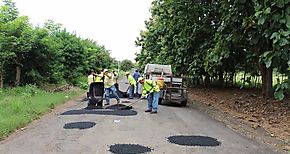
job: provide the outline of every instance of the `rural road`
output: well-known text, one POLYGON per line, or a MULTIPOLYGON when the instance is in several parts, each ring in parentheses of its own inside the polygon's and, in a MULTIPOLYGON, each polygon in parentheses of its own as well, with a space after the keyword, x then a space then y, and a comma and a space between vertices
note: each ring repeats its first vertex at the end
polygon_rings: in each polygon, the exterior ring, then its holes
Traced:
MULTIPOLYGON (((83 110, 86 106, 86 102, 80 99, 64 105, 66 107, 61 107, 50 113, 26 127, 23 131, 19 131, 13 134, 8 138, 0 143, 0 154, 53 154, 57 153, 64 154, 105 154, 110 153, 110 146, 117 144, 136 144, 151 148, 151 153, 158 154, 251 154, 271 154, 278 153, 266 145, 262 145, 235 132, 227 128, 224 124, 209 117, 208 115, 190 107, 181 107, 159 106, 159 113, 155 115, 145 113, 147 102, 143 100, 134 105, 133 110, 127 110, 122 112, 114 110, 106 109, 106 111, 100 109, 90 110, 83 110), (183 135, 190 136, 192 135, 210 137, 216 139, 221 144, 217 146, 186 146, 174 144, 168 141, 169 136, 183 135), (75 127, 68 124, 77 122, 78 126, 90 127, 92 128, 74 129, 69 128, 75 127), (87 122, 83 126, 79 122, 87 122)), ((117 101, 113 100, 114 104, 117 101)))

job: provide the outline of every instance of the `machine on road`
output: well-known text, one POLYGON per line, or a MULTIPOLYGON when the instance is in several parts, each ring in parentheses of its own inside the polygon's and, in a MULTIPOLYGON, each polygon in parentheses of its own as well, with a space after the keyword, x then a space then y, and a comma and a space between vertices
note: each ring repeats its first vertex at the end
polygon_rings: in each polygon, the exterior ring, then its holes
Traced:
POLYGON ((171 65, 150 64, 145 65, 144 76, 147 79, 151 79, 152 81, 156 81, 160 89, 160 93, 159 104, 162 104, 163 102, 176 103, 177 103, 183 106, 186 106, 188 99, 187 92, 187 88, 184 84, 184 79, 181 77, 177 77, 173 75, 171 65))

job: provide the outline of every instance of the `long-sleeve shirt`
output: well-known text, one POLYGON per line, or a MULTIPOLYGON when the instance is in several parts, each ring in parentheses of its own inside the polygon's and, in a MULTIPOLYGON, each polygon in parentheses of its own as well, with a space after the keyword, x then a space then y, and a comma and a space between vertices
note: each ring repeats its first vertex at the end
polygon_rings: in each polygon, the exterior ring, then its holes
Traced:
POLYGON ((114 75, 111 73, 106 74, 108 75, 104 75, 104 86, 105 88, 109 88, 114 85, 114 75))
POLYGON ((138 79, 140 76, 141 75, 137 72, 134 72, 133 77, 135 80, 136 81, 138 81, 138 79))
POLYGON ((128 78, 129 84, 134 86, 135 88, 136 86, 136 81, 133 77, 132 75, 128 75, 128 78))
POLYGON ((142 86, 142 96, 145 96, 148 92, 151 93, 158 92, 160 91, 159 87, 156 82, 155 82, 151 80, 144 80, 144 82, 142 86))

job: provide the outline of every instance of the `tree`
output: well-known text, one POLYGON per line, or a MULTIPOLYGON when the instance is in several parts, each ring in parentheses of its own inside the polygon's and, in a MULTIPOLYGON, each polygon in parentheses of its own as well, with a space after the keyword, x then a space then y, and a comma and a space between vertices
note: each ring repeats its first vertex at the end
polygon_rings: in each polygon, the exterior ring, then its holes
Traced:
POLYGON ((124 71, 128 71, 132 69, 133 67, 134 69, 134 64, 132 63, 133 62, 127 59, 126 59, 122 61, 121 61, 120 65, 120 69, 124 71))

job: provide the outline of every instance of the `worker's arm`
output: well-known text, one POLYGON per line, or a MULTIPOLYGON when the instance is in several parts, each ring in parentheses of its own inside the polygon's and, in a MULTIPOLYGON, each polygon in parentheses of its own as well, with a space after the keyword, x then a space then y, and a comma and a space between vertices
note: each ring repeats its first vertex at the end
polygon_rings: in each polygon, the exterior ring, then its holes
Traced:
POLYGON ((155 82, 151 80, 148 80, 144 82, 148 82, 146 83, 151 86, 150 91, 149 89, 149 93, 153 93, 154 91, 154 87, 157 86, 156 82, 155 82))
POLYGON ((113 76, 113 75, 109 73, 105 73, 105 77, 106 76, 111 79, 113 76))

